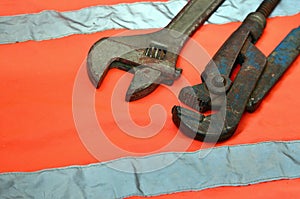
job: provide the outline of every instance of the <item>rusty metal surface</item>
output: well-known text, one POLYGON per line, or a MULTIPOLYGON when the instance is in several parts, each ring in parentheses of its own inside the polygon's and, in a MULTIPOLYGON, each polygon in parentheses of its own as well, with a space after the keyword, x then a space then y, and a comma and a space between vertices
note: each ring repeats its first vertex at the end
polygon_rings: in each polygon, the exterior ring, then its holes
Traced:
POLYGON ((263 73, 250 97, 248 101, 247 108, 247 112, 254 112, 259 106, 262 101, 265 97, 279 80, 295 59, 299 56, 300 52, 300 26, 292 30, 275 49, 268 57, 267 64, 263 73))
MULTIPOLYGON (((215 101, 218 100, 218 94, 222 93, 222 92, 225 87, 225 91, 228 91, 232 83, 230 78, 231 74, 234 69, 238 64, 242 64, 244 60, 242 53, 242 48, 250 43, 255 44, 262 34, 266 24, 266 18, 271 12, 279 2, 279 0, 264 0, 255 12, 249 14, 239 28, 230 36, 213 57, 211 62, 207 65, 204 71, 201 75, 202 82, 206 82, 199 85, 182 89, 179 95, 179 99, 184 103, 193 108, 200 111, 200 112, 204 112, 211 109, 211 100, 215 101), (225 81, 223 82, 224 87, 215 86, 214 80, 218 76, 222 76, 225 81), (209 96, 213 94, 212 98, 209 96)), ((215 107, 218 108, 217 103, 213 103, 217 106, 215 107)))
MULTIPOLYGON (((300 50, 300 27, 299 27, 292 30, 267 58, 267 64, 264 71, 248 101, 247 105, 246 110, 251 113, 255 111, 259 106, 262 101, 285 72, 296 58, 299 56, 300 50)), ((199 111, 203 113, 210 109, 213 103, 215 109, 219 109, 222 102, 220 96, 207 92, 206 84, 199 84, 191 87, 187 87, 182 89, 179 96, 182 102, 183 102, 192 108, 199 111)))
POLYGON ((279 0, 264 0, 256 11, 249 14, 241 25, 228 39, 222 46, 215 55, 212 60, 206 67, 201 76, 203 83, 190 87, 183 88, 180 93, 179 98, 182 102, 201 112, 204 112, 211 109, 218 109, 218 113, 207 116, 176 106, 172 110, 174 123, 186 134, 196 139, 204 141, 222 141, 227 139, 233 135, 246 108, 249 99, 258 82, 267 62, 266 56, 257 49, 254 45, 262 34, 266 23, 266 18, 272 11, 279 2, 279 0), (233 82, 230 78, 233 71, 238 64, 242 66, 233 82), (195 114, 199 115, 194 119, 195 114))
POLYGON ((192 35, 221 4, 225 0, 191 0, 170 23, 165 28, 160 31, 148 34, 141 35, 103 38, 101 39, 92 46, 88 54, 87 63, 87 69, 89 77, 95 87, 99 87, 109 69, 113 67, 134 73, 136 75, 142 75, 142 72, 136 73, 137 70, 143 69, 143 71, 151 71, 151 74, 158 74, 155 70, 160 72, 159 76, 155 78, 145 75, 143 77, 136 77, 133 79, 126 95, 126 101, 136 100, 145 96, 152 92, 157 86, 162 83, 170 86, 181 74, 181 69, 176 68, 176 63, 178 55, 185 42, 187 41, 188 37, 192 35), (148 68, 148 70, 144 70, 143 68, 148 68))
POLYGON ((249 98, 259 79, 262 73, 266 63, 266 57, 252 44, 249 45, 245 51, 245 60, 230 89, 226 96, 227 100, 216 114, 205 116, 195 112, 177 106, 172 109, 174 123, 187 135, 195 139, 211 142, 223 141, 231 137, 234 133, 245 109, 249 98), (194 117, 195 114, 199 114, 201 116, 194 117), (198 118, 202 118, 202 120, 198 120, 198 118))

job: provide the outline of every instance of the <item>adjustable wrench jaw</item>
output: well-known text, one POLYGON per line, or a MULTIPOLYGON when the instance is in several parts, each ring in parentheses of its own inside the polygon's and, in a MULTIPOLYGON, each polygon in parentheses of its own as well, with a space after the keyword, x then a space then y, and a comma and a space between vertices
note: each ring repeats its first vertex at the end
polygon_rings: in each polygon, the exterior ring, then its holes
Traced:
POLYGON ((160 84, 172 85, 174 81, 180 76, 182 70, 175 67, 178 55, 185 42, 209 17, 225 0, 190 0, 165 28, 157 32, 142 35, 106 38, 99 41, 92 47, 88 55, 87 64, 87 68, 89 76, 94 86, 98 88, 103 80, 108 70, 113 67, 134 73, 135 75, 127 92, 126 99, 128 101, 137 100, 149 94, 160 84), (146 74, 141 73, 146 71, 146 74))
POLYGON ((126 95, 126 101, 131 101, 139 99, 149 94, 155 90, 159 84, 172 85, 175 80, 181 76, 181 69, 176 68, 175 66, 178 56, 179 49, 175 44, 167 46, 162 43, 154 43, 151 41, 160 39, 166 41, 167 32, 163 30, 155 33, 133 36, 128 36, 104 38, 95 43, 91 48, 88 54, 87 61, 87 69, 90 80, 96 88, 99 88, 102 82, 110 68, 117 68, 134 74, 134 77, 130 85, 126 95))
POLYGON ((90 50, 88 54, 87 61, 87 70, 89 78, 93 85, 97 88, 100 86, 106 74, 110 68, 111 64, 118 59, 117 53, 118 55, 118 53, 113 41, 112 41, 108 38, 102 38, 93 45, 90 50), (115 55, 111 56, 111 53, 107 54, 109 47, 113 50, 115 55), (101 52, 101 56, 99 56, 100 51, 101 52))

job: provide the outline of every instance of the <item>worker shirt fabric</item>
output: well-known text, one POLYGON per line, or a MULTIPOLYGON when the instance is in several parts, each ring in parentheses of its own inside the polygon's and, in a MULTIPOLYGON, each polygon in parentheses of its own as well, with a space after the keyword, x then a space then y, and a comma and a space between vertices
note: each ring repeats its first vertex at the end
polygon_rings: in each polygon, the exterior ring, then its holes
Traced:
MULTIPOLYGON (((183 69, 182 76, 171 86, 160 86, 154 92, 142 99, 129 103, 125 102, 125 94, 133 75, 114 68, 108 72, 99 89, 94 88, 88 78, 86 71, 86 57, 91 46, 101 38, 129 34, 140 34, 150 31, 155 31, 167 25, 187 2, 183 0, 163 1, 147 1, 115 0, 107 2, 99 0, 85 1, 61 1, 41 2, 28 0, 20 2, 4 1, 0 3, 0 44, 1 82, 2 94, 1 98, 0 143, 0 198, 140 198, 152 196, 154 198, 198 198, 202 197, 217 198, 279 198, 287 196, 294 198, 299 195, 300 158, 299 113, 300 108, 297 91, 299 83, 300 65, 298 57, 265 99, 255 113, 245 113, 234 136, 223 143, 209 144, 192 140, 181 133, 172 122, 171 107, 181 103, 177 98, 179 91, 186 85, 200 84, 200 75, 208 61, 247 15, 259 5, 260 1, 225 1, 204 26, 197 31, 183 49, 177 62, 177 66, 183 69)), ((279 4, 267 21, 267 26, 256 46, 267 56, 291 30, 298 27, 300 19, 299 8, 296 1, 286 1, 279 4)))

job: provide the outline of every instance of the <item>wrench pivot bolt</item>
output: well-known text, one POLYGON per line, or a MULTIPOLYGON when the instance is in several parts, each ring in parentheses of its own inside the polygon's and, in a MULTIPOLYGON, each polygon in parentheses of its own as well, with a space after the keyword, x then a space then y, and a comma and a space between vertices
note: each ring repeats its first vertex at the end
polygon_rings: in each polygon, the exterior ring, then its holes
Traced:
POLYGON ((213 79, 212 81, 214 85, 214 86, 219 87, 223 87, 226 83, 226 79, 222 76, 220 75, 216 75, 213 79))

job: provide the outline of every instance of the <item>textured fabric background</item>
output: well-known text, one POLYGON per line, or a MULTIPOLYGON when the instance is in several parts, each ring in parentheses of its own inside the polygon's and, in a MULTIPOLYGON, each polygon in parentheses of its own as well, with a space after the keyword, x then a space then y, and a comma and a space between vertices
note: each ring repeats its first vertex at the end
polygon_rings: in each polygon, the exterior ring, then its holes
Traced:
MULTIPOLYGON (((187 1, 179 1, 152 3, 148 2, 124 5, 115 5, 119 3, 133 3, 138 1, 124 0, 114 0, 107 2, 99 0, 84 1, 74 0, 71 4, 69 0, 43 1, 33 0, 15 1, 5 0, 0 2, 0 41, 7 44, 0 44, 0 86, 1 90, 0 107, 0 198, 114 198, 132 195, 146 196, 168 194, 154 197, 159 199, 168 198, 280 198, 287 197, 296 199, 299 195, 299 150, 300 130, 299 121, 300 107, 298 90, 300 69, 299 57, 254 114, 244 114, 236 134, 228 141, 217 144, 214 152, 205 159, 197 159, 199 151, 205 147, 203 143, 191 140, 180 133, 172 123, 170 110, 174 104, 179 104, 177 93, 183 85, 182 79, 186 78, 192 85, 200 83, 200 73, 205 65, 198 51, 191 50, 191 41, 183 50, 177 65, 183 69, 182 77, 171 87, 160 86, 154 93, 139 101, 128 104, 124 102, 124 94, 132 78, 131 74, 122 82, 120 94, 113 92, 120 79, 124 78, 125 72, 114 69, 108 73, 100 89, 96 91, 88 81, 83 63, 91 46, 101 38, 121 33, 124 29, 100 31, 106 28, 144 28, 137 25, 141 22, 144 27, 163 27, 187 1), (77 108, 82 111, 81 120, 87 123, 92 120, 86 115, 90 111, 97 116, 98 121, 111 145, 121 149, 125 154, 117 154, 102 145, 101 140, 93 139, 97 150, 100 149, 100 158, 93 153, 93 148, 83 141, 74 118, 74 87, 82 70, 85 78, 80 83, 94 92, 94 109, 90 110, 84 103, 88 96, 81 92, 80 99, 83 103, 77 108), (154 136, 147 139, 134 138, 118 128, 119 123, 128 124, 126 119, 115 121, 111 110, 112 96, 116 98, 117 108, 120 112, 123 107, 129 106, 132 119, 138 124, 147 126, 152 118, 147 114, 152 105, 159 105, 165 108, 166 119, 163 129, 154 136), (138 173, 137 170, 166 163, 168 167, 153 173, 138 173), (189 143, 184 149, 179 145, 164 149, 168 144, 173 143, 175 136, 178 144, 189 143), (103 10, 110 11, 104 16, 101 8, 91 6, 110 4, 103 10), (192 65, 186 58, 190 56, 196 58, 198 64, 192 65), (131 172, 125 174, 112 167, 124 167, 131 172), (117 158, 131 156, 132 153, 145 157, 121 159, 117 158), (170 166, 168 157, 179 158, 170 166), (85 18, 75 13, 91 13, 85 18), (141 5, 148 6, 151 11, 142 9, 141 5), (117 7, 128 7, 120 12, 117 7), (168 156, 161 155, 160 152, 168 152, 168 156)), ((267 56, 290 30, 299 26, 300 14, 269 19, 263 35, 256 45, 267 56)), ((208 24, 201 28, 193 37, 194 41, 202 46, 208 55, 212 56, 226 39, 241 24, 237 22, 222 25, 208 24)), ((255 9, 260 1, 247 1, 240 5, 235 1, 226 1, 222 9, 230 9, 229 17, 221 17, 224 22, 241 19, 249 12, 255 9)), ((298 1, 286 0, 279 5, 274 12, 280 11, 280 15, 288 15, 299 12, 298 1)), ((145 135, 143 128, 135 134, 145 135)), ((85 135, 94 129, 87 127, 85 135)), ((210 20, 218 14, 219 10, 210 20)))

